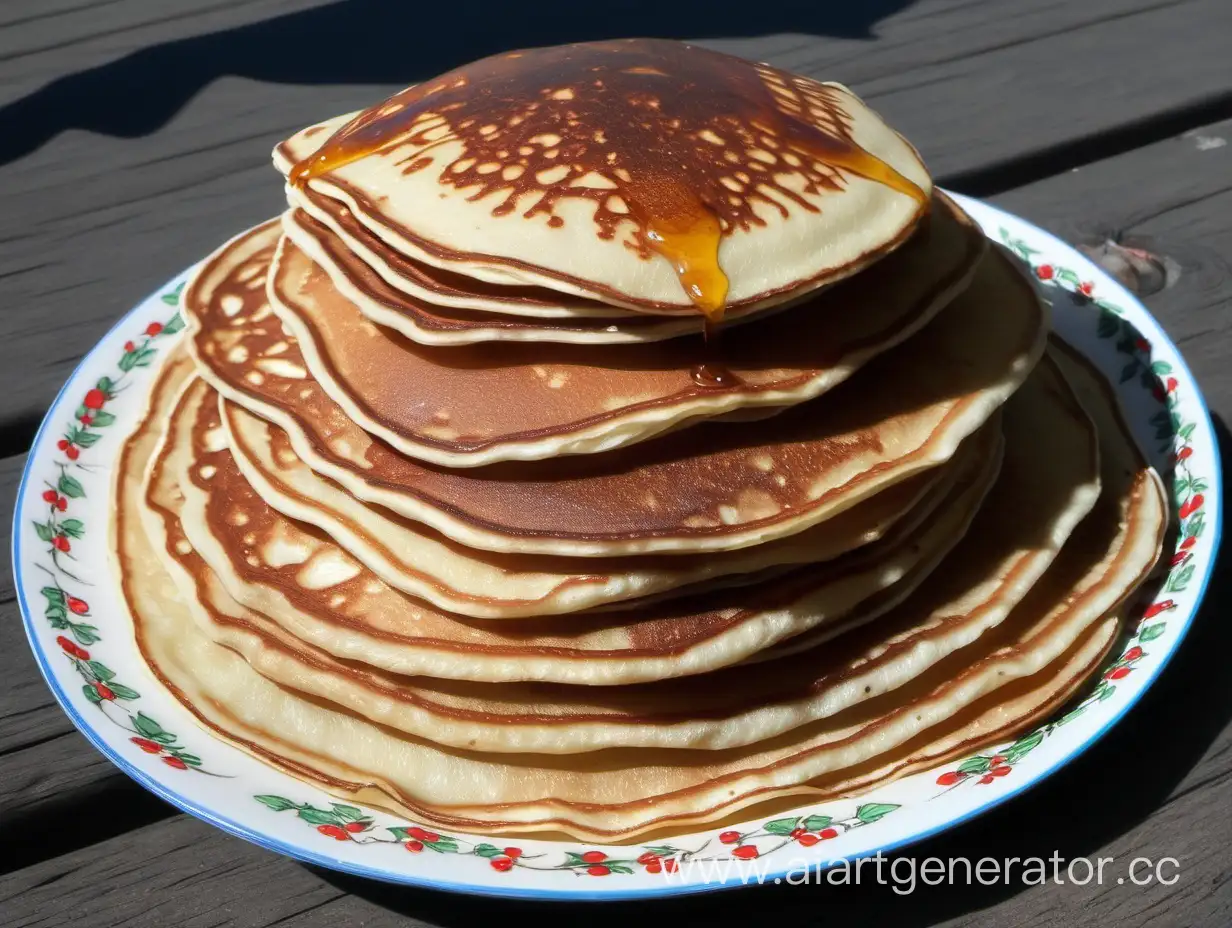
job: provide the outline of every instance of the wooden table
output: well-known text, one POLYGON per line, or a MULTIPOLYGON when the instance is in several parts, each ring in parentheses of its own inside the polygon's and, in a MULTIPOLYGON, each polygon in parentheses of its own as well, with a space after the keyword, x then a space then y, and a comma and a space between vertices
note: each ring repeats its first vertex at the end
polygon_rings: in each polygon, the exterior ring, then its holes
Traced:
MULTIPOLYGON (((231 234, 278 211, 283 194, 267 158, 273 143, 305 123, 372 103, 392 89, 500 48, 629 34, 687 37, 851 86, 915 142, 943 186, 991 199, 1123 268, 1117 246, 1146 247, 1168 271, 1132 280, 1186 355, 1212 406, 1225 460, 1232 460, 1225 417, 1232 412, 1232 67, 1232 4, 1225 0, 861 0, 844 4, 790 0, 759 4, 647 0, 578 5, 557 0, 463 4, 241 0, 5 0, 0 10, 0 483, 10 503, 35 428, 64 378, 120 313, 231 234)), ((1155 687, 1109 736, 1058 775, 1012 803, 913 849, 915 856, 1176 857, 1181 877, 1174 885, 938 886, 901 897, 889 886, 764 888, 656 904, 610 904, 585 910, 496 902, 376 885, 303 866, 215 830, 148 795, 90 748, 53 701, 27 649, 9 576, 0 585, 0 922, 4 925, 255 926, 503 924, 513 916, 599 924, 820 923, 1017 925, 1232 925, 1232 622, 1232 557, 1224 556, 1193 632, 1155 687)))

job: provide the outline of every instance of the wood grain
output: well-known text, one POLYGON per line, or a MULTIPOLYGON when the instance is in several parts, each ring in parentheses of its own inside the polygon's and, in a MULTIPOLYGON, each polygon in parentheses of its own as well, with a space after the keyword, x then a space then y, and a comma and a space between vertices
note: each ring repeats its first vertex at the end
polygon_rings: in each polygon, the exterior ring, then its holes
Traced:
MULTIPOLYGON (((138 48, 183 39, 221 28, 232 28, 311 7, 309 0, 195 0, 190 4, 161 4, 140 0, 103 0, 91 3, 80 0, 6 0, 0 13, 0 103, 7 103, 37 90, 42 84, 63 76, 68 68, 82 70, 106 64, 138 48)), ((328 0, 315 0, 319 6, 328 0)))

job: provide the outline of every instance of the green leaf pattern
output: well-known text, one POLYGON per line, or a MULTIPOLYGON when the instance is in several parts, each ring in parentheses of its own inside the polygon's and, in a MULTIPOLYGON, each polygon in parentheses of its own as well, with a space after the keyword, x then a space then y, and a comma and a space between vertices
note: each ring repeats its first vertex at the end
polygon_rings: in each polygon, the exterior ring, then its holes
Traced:
MULTIPOLYGON (((1173 375, 1173 366, 1168 362, 1151 358, 1151 346, 1123 317, 1123 309, 1100 298, 1093 299, 1100 311, 1096 323, 1096 334, 1103 339, 1116 339, 1115 350, 1128 357, 1120 373, 1122 383, 1140 374, 1144 386, 1165 407, 1150 419, 1162 452, 1170 452, 1175 463, 1172 484, 1180 530, 1177 549, 1162 590, 1165 595, 1186 591, 1197 572, 1191 550, 1204 529, 1208 481, 1193 475, 1190 466, 1192 451, 1190 444, 1198 423, 1184 420, 1178 411, 1180 383, 1173 375)), ((1167 633, 1167 621, 1157 621, 1175 606, 1169 598, 1145 606, 1144 615, 1121 653, 1105 667, 1100 683, 1080 702, 1054 722, 1047 723, 996 754, 971 757, 938 778, 938 784, 950 790, 968 782, 989 783, 1001 778, 988 776, 994 757, 1006 768, 1007 773, 1058 728, 1081 716, 1092 706, 1114 697, 1117 682, 1133 672, 1135 664, 1148 654, 1142 647, 1167 633)), ((1008 230, 1000 229, 1005 245, 1022 259, 1045 286, 1059 286, 1092 298, 1094 288, 1082 286, 1075 272, 1032 260, 1032 255, 1021 248, 1008 230)))
POLYGON ((846 819, 822 813, 783 817, 764 822, 760 827, 740 835, 729 831, 691 850, 666 843, 621 849, 622 855, 643 851, 635 857, 615 857, 596 849, 563 849, 554 861, 543 855, 527 855, 515 846, 502 846, 486 841, 471 842, 464 838, 436 832, 427 827, 401 824, 378 826, 357 807, 335 803, 326 808, 296 802, 280 795, 255 795, 253 799, 275 813, 289 812, 330 838, 362 845, 401 844, 413 853, 431 852, 467 856, 487 861, 495 870, 503 872, 516 868, 546 871, 563 871, 593 877, 621 874, 669 872, 685 862, 722 862, 749 858, 730 853, 735 848, 756 848, 759 858, 800 845, 809 846, 876 822, 900 808, 898 804, 875 802, 859 804, 846 819), (357 822, 361 827, 347 827, 357 822))
MULTIPOLYGON (((33 520, 34 533, 46 547, 44 560, 36 564, 52 580, 39 591, 45 600, 44 617, 51 630, 62 633, 56 639, 60 649, 82 679, 82 695, 113 724, 129 732, 136 748, 175 769, 205 772, 200 758, 183 747, 175 734, 164 730, 157 721, 139 710, 130 712, 128 705, 141 699, 140 692, 123 682, 106 663, 85 649, 104 641, 97 626, 83 620, 90 616, 90 606, 84 594, 70 593, 66 586, 81 582, 66 565, 74 559, 72 544, 87 537, 88 527, 81 517, 69 513, 73 502, 86 499, 89 468, 83 461, 84 454, 105 437, 117 418, 104 407, 125 387, 126 378, 133 368, 147 366, 157 357, 162 341, 183 329, 183 320, 178 312, 165 323, 150 324, 140 338, 128 344, 117 363, 117 376, 101 376, 82 400, 59 442, 60 457, 54 461, 57 477, 38 490, 47 517, 33 520)), ((180 288, 162 295, 163 303, 178 307, 180 288)))

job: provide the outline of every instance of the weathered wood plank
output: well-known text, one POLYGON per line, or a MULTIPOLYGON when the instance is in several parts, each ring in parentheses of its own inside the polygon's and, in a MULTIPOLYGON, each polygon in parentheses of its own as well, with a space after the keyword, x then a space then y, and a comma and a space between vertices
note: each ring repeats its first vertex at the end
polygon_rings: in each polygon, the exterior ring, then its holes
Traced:
POLYGON ((215 829, 196 820, 182 816, 0 878, 0 904, 6 926, 46 926, 50 928, 77 924, 194 928, 227 925, 271 925, 339 897, 344 893, 306 869, 243 842, 217 839, 215 829))
POLYGON ((221 28, 232 28, 308 7, 312 0, 196 0, 191 4, 168 5, 147 0, 101 0, 95 3, 78 0, 6 0, 0 15, 0 101, 7 102, 31 92, 68 71, 98 66, 128 53, 135 48, 179 39, 221 28))
MULTIPOLYGON (((362 105, 416 77, 502 47, 625 32, 633 21, 666 35, 698 35, 714 45, 850 83, 918 144, 940 178, 980 175, 986 188, 989 170, 1059 152, 1096 140, 1173 112, 1232 105, 1232 77, 1225 66, 1223 39, 1232 29, 1232 7, 1220 0, 1054 0, 1028 6, 1004 0, 975 5, 954 0, 892 1, 852 5, 781 2, 759 12, 757 30, 809 32, 738 40, 721 38, 722 32, 748 29, 747 16, 729 17, 721 4, 702 17, 693 6, 638 0, 620 17, 598 8, 589 20, 570 5, 570 14, 551 20, 552 2, 533 23, 513 15, 517 6, 497 5, 463 30, 434 31, 425 9, 351 0, 250 24, 254 3, 212 6, 221 24, 234 13, 242 24, 207 35, 175 38, 117 58, 118 50, 177 36, 190 20, 115 33, 97 55, 68 44, 54 61, 59 79, 0 108, 0 161, 40 144, 36 152, 0 167, 0 338, 0 453, 18 451, 73 364, 123 310, 236 231, 279 210, 282 192, 265 156, 275 140, 307 121, 362 105), (408 50, 406 36, 434 36, 408 50)), ((167 17, 153 0, 123 0, 148 21, 167 17)), ((38 22, 56 36, 59 19, 38 22)))
POLYGON ((176 810, 118 770, 70 725, 67 731, 21 747, 0 758, 0 821, 24 837, 0 854, 0 872, 7 872, 54 858, 177 814, 176 810))
POLYGON ((1232 418, 1232 374, 1227 365, 1232 317, 1228 286, 1232 275, 1232 120, 1227 120, 1118 158, 1067 173, 996 197, 993 202, 1029 217, 1070 241, 1097 246, 1109 240, 1149 250, 1173 263, 1171 285, 1146 297, 1149 305, 1184 352, 1215 411, 1232 418))
MULTIPOLYGON (((1118 876, 1135 856, 1178 858, 1181 878, 1173 887, 1117 885, 919 887, 907 903, 888 886, 772 888, 657 906, 605 906, 585 910, 586 920, 622 925, 637 917, 687 917, 691 923, 753 921, 772 909, 782 919, 816 921, 819 912, 858 911, 869 923, 1070 926, 1081 919, 1092 923, 1225 925, 1232 921, 1232 891, 1226 849, 1232 841, 1226 798, 1232 771, 1232 681, 1223 666, 1232 647, 1232 626, 1221 619, 1232 607, 1232 550, 1224 556, 1194 631, 1159 682, 1111 734, 1056 777, 1001 809, 914 849, 914 856, 1018 857, 1051 855, 1116 858, 1108 872, 1118 876), (1076 807, 1074 795, 1091 797, 1076 807)), ((0 903, 15 924, 75 924, 87 904, 104 924, 220 924, 227 913, 243 912, 246 925, 407 924, 404 915, 433 925, 488 921, 522 908, 529 917, 583 917, 575 910, 498 904, 381 886, 312 871, 178 816, 102 843, 89 831, 79 834, 80 849, 0 878, 0 903)), ((1204 141, 1232 136, 1232 123, 1223 123, 1008 193, 998 202, 1061 232, 1089 240, 1093 231, 1139 239, 1181 265, 1175 285, 1145 298, 1182 345, 1215 410, 1232 414, 1232 375, 1225 362, 1232 345, 1228 259, 1232 252, 1232 209, 1227 197, 1229 147, 1204 141)), ((101 762, 75 734, 53 740, 65 805, 55 810, 56 822, 72 819, 74 785, 88 780, 101 762)), ((29 655, 4 648, 0 653, 0 692, 13 681, 39 682, 29 655)), ((0 757, 0 780, 48 765, 32 748, 0 757)), ((1232 439, 1221 424, 1224 458, 1232 460, 1232 439)), ((48 726, 59 710, 47 708, 48 726)))

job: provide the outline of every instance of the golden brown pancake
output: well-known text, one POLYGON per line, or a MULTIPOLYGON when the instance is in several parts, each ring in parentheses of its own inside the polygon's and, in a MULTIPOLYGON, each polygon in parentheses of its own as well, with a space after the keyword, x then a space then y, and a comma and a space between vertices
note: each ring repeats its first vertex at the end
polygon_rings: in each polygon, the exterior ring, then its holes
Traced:
MULTIPOLYGON (((912 335, 967 286, 986 248, 984 236, 962 214, 937 215, 914 239, 887 259, 883 272, 847 280, 805 304, 727 334, 722 366, 732 385, 718 388, 699 377, 714 352, 700 337, 622 346, 481 343, 446 347, 422 345, 377 324, 335 285, 338 281, 289 237, 283 237, 275 253, 267 293, 278 316, 300 347, 308 372, 355 423, 406 455, 447 467, 477 466, 494 462, 608 451, 704 420, 744 410, 773 410, 817 398, 853 375, 863 364, 912 335), (517 402, 476 402, 476 397, 518 397, 517 402)), ((254 337, 248 353, 260 354, 263 340, 254 337)), ((386 292, 383 305, 396 307, 399 298, 386 292)))
MULTIPOLYGON (((458 542, 485 550, 589 556, 730 550, 783 537, 816 525, 898 482, 944 462, 1022 382, 1043 350, 1047 314, 1028 280, 1004 256, 990 251, 967 290, 912 339, 864 366, 859 377, 828 393, 824 403, 803 405, 758 422, 705 424, 605 453, 450 470, 413 460, 366 434, 309 376, 296 342, 281 330, 257 283, 269 259, 268 228, 238 239, 215 256, 186 290, 185 303, 193 351, 202 374, 223 396, 287 430, 293 449, 313 470, 338 482, 352 495, 426 524, 458 542)), ((545 442, 541 454, 554 455, 561 442, 545 442)))
MULTIPOLYGON (((444 318, 455 322, 469 317, 464 314, 504 321, 515 328, 520 321, 535 328, 587 331, 594 326, 629 326, 628 331, 697 331, 701 322, 689 316, 667 319, 533 285, 494 284, 422 262, 392 250, 363 226, 343 203, 305 188, 288 188, 288 197, 294 206, 287 212, 298 221, 316 224, 313 237, 330 243, 348 255, 361 260, 389 286, 416 302, 431 306, 437 322, 444 318)), ((300 146, 293 144, 308 132, 321 137, 343 126, 349 118, 341 118, 311 127, 277 148, 275 159, 287 171, 298 159, 296 155, 307 157, 320 141, 300 146)), ((311 245, 301 234, 303 248, 311 245)))
MULTIPOLYGON (((195 606, 207 635, 220 643, 237 646, 255 667, 278 682, 341 704, 376 721, 438 743, 484 751, 569 753, 616 746, 726 748, 764 740, 901 685, 946 655, 994 629, 1042 575, 1072 529, 1090 509, 1099 493, 1095 429, 1051 363, 1041 368, 1006 407, 1007 457, 997 484, 940 582, 929 580, 904 603, 854 634, 786 660, 640 686, 588 687, 472 683, 401 677, 334 661, 258 616, 242 612, 218 586, 200 576, 185 594, 195 606), (249 636, 233 634, 236 623, 258 628, 264 637, 279 640, 277 649, 253 645, 249 636), (1034 437, 1045 429, 1054 439, 1046 451, 1034 437)), ((790 578, 726 595, 731 599, 789 613, 803 626, 810 608, 825 597, 826 587, 790 578)), ((153 468, 147 499, 174 533, 176 500, 181 496, 171 463, 184 440, 173 436, 153 468)), ((177 556, 182 564, 196 555, 177 556)))
MULTIPOLYGON (((732 815, 741 808, 771 799, 823 794, 826 779, 861 769, 1015 680, 1048 669, 1056 678, 1071 676, 1073 667, 1090 667, 1106 644, 1072 629, 1090 626, 1100 618, 1088 591, 1105 586, 1106 558, 1096 555, 1093 568, 1068 590, 1054 590, 1039 613, 1029 597, 1003 624, 984 652, 984 635, 910 683, 826 719, 745 749, 706 751, 651 749, 601 751, 562 756, 520 754, 490 755, 437 747, 409 736, 397 736, 358 717, 297 696, 265 680, 232 650, 213 644, 197 630, 140 526, 141 473, 162 428, 158 420, 138 431, 125 450, 119 486, 117 540, 139 645, 154 671, 204 724, 240 747, 331 792, 444 826, 510 833, 563 830, 587 840, 615 839, 665 829, 680 829, 732 815)), ((1156 480, 1156 510, 1162 520, 1164 509, 1156 480)), ((1149 506, 1150 493, 1135 498, 1149 506)))
POLYGON ((258 519, 266 526, 257 544, 244 544, 245 555, 261 558, 264 544, 291 544, 317 550, 324 543, 275 517, 279 514, 317 527, 336 540, 339 546, 394 587, 447 610, 486 619, 570 613, 719 582, 740 583, 746 575, 828 560, 882 538, 900 520, 917 526, 949 492, 956 479, 970 479, 974 467, 971 457, 993 458, 1001 427, 993 420, 970 438, 950 462, 897 484, 823 524, 773 542, 732 551, 702 554, 580 559, 559 556, 503 554, 467 548, 415 522, 354 499, 333 482, 314 473, 291 450, 284 431, 248 413, 230 416, 225 448, 214 436, 210 412, 194 463, 218 468, 223 478, 191 482, 184 492, 208 494, 221 546, 235 549, 258 519))
POLYGON ((491 56, 396 94, 329 131, 303 132, 280 147, 274 163, 288 175, 293 202, 304 188, 339 201, 391 250, 489 283, 532 285, 657 313, 708 313, 774 303, 856 272, 899 245, 925 214, 932 183, 916 152, 848 89, 684 43, 641 39, 567 45, 491 56))
MULTIPOLYGON (((199 382, 185 390, 153 467, 147 496, 171 532, 185 539, 184 561, 206 601, 234 599, 329 654, 402 673, 412 672, 465 680, 549 680, 611 685, 692 674, 733 663, 765 646, 825 623, 867 621, 907 597, 963 535, 999 469, 1000 422, 990 422, 964 451, 959 469, 936 496, 892 524, 882 538, 825 564, 793 569, 790 564, 776 565, 753 574, 673 591, 674 599, 644 597, 617 611, 499 622, 476 621, 435 609, 382 583, 339 547, 270 511, 247 484, 219 440, 217 411, 208 388, 199 382)), ((528 578, 513 571, 486 577, 489 601, 499 604, 528 578)), ((672 571, 677 558, 643 559, 642 570, 672 571)), ((587 559, 556 559, 584 569, 597 562, 587 559)), ((570 582, 561 563, 556 577, 563 586, 570 582)), ((571 580, 582 585, 595 578, 580 574, 571 580)))

